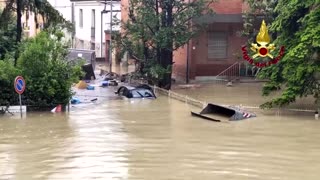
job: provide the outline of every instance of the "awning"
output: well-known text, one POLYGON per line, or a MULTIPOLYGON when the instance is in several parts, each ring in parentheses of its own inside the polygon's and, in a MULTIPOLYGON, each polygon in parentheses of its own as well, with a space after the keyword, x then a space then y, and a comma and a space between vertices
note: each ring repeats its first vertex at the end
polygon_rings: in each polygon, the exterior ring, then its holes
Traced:
POLYGON ((194 22, 203 24, 203 23, 207 24, 216 23, 242 23, 243 21, 243 19, 242 14, 215 14, 213 15, 205 15, 201 17, 194 19, 194 22))

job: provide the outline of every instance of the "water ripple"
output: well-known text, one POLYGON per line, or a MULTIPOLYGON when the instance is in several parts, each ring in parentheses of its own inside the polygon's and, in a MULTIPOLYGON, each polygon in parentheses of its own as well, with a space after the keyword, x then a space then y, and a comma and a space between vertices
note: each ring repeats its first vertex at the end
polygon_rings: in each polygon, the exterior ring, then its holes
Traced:
POLYGON ((185 104, 161 97, 155 101, 115 101, 87 109, 75 108, 68 114, 63 115, 43 114, 30 114, 25 120, 5 119, 0 121, 0 179, 15 179, 19 180, 32 179, 54 179, 104 179, 139 180, 143 179, 172 180, 192 180, 196 179, 209 180, 215 179, 256 180, 268 179, 273 180, 286 179, 295 180, 306 179, 310 180, 318 179, 320 166, 320 146, 317 142, 320 137, 318 130, 319 122, 313 121, 305 122, 297 120, 297 117, 273 117, 261 115, 257 118, 235 123, 216 123, 191 117, 189 109, 185 104))

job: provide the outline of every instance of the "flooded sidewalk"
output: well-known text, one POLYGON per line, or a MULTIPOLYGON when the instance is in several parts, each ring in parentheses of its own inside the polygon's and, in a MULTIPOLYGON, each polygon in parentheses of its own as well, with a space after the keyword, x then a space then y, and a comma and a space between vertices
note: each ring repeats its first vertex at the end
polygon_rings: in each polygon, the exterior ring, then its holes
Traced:
MULTIPOLYGON (((262 92, 263 82, 239 83, 235 83, 231 86, 227 86, 226 83, 216 83, 213 81, 210 83, 200 83, 185 85, 173 85, 172 91, 197 99, 201 101, 214 103, 218 104, 229 105, 234 105, 239 106, 239 105, 256 108, 259 108, 260 105, 276 97, 280 96, 280 92, 275 92, 268 96, 262 96, 262 92)), ((297 98, 297 102, 290 104, 287 108, 289 109, 302 110, 300 111, 307 110, 314 112, 316 108, 313 97, 303 98, 297 98)))

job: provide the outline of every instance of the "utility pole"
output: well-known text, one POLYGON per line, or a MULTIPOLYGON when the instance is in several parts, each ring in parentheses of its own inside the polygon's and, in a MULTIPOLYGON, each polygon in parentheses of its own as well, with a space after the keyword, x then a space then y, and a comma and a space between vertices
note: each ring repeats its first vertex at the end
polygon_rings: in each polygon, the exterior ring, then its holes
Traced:
POLYGON ((107 0, 106 0, 102 3, 104 4, 104 8, 101 12, 101 35, 100 39, 101 37, 100 41, 101 39, 100 44, 101 42, 100 47, 100 56, 103 57, 103 50, 102 52, 103 48, 102 50, 103 44, 103 31, 104 33, 103 28, 104 30, 103 26, 104 27, 103 19, 103 15, 104 13, 108 13, 107 9, 106 11, 107 0))
POLYGON ((103 4, 105 5, 103 11, 101 11, 101 58, 103 54, 102 54, 103 34, 103 14, 106 13, 110 12, 110 34, 109 51, 109 58, 108 56, 109 64, 109 71, 112 72, 112 43, 113 25, 113 12, 121 12, 121 10, 113 10, 113 3, 114 1, 119 2, 122 0, 104 0, 103 4), (106 10, 106 5, 109 4, 110 6, 110 10, 106 10))

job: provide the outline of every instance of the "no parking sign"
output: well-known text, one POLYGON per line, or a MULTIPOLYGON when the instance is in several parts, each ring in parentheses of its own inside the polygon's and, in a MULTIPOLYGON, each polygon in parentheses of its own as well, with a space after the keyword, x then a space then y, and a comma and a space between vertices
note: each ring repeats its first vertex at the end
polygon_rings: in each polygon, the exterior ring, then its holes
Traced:
POLYGON ((14 85, 15 90, 19 95, 20 107, 21 119, 22 117, 22 107, 21 94, 25 91, 26 85, 24 78, 22 76, 18 76, 15 78, 14 85))
POLYGON ((17 76, 15 79, 14 83, 14 87, 16 92, 21 95, 25 90, 26 86, 26 84, 24 78, 21 76, 17 76))

